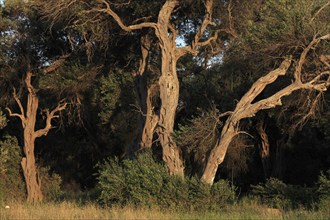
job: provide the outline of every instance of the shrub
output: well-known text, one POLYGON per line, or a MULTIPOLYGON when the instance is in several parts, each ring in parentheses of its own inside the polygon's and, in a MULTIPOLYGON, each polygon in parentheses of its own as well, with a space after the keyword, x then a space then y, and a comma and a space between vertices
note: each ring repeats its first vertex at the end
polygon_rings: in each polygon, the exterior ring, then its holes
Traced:
POLYGON ((0 185, 0 200, 3 202, 8 200, 14 198, 18 200, 25 198, 25 185, 20 163, 22 158, 21 154, 21 150, 19 146, 18 147, 18 142, 16 138, 8 135, 5 135, 0 143, 0 180, 1 178, 0 185))
POLYGON ((108 160, 103 164, 99 166, 98 187, 101 193, 99 198, 102 203, 108 205, 128 205, 153 207, 153 206, 169 208, 179 210, 185 209, 198 210, 205 210, 218 208, 233 199, 235 193, 232 187, 225 180, 215 184, 211 187, 196 178, 189 179, 176 176, 170 176, 165 166, 161 163, 157 163, 153 157, 151 151, 147 151, 139 154, 135 160, 125 160, 120 162, 117 158, 108 160))
POLYGON ((260 198, 262 202, 266 203, 266 204, 275 208, 288 209, 294 208, 298 208, 302 206, 306 208, 312 208, 315 202, 318 198, 314 188, 302 187, 302 186, 286 184, 279 180, 274 178, 269 178, 265 184, 260 184, 252 187, 252 193, 260 198))
POLYGON ((110 204, 124 204, 126 200, 126 198, 125 194, 128 194, 125 192, 126 188, 126 184, 124 171, 122 166, 119 162, 117 158, 116 159, 112 159, 107 161, 103 164, 99 166, 99 173, 98 182, 99 186, 98 187, 101 193, 99 198, 103 203, 110 204))
POLYGON ((237 200, 236 193, 236 187, 230 185, 229 181, 224 180, 220 180, 212 185, 211 191, 211 195, 212 201, 216 202, 216 204, 220 206, 224 206, 227 202, 232 203, 236 201, 237 200))
POLYGON ((58 174, 54 173, 50 173, 50 168, 48 167, 39 167, 38 169, 39 175, 41 179, 41 190, 44 196, 44 201, 54 201, 59 200, 63 193, 60 186, 61 186, 62 180, 60 176, 58 174))
POLYGON ((328 212, 329 214, 330 212, 330 168, 325 174, 322 172, 319 178, 318 185, 318 191, 317 189, 320 198, 319 207, 320 209, 328 212))

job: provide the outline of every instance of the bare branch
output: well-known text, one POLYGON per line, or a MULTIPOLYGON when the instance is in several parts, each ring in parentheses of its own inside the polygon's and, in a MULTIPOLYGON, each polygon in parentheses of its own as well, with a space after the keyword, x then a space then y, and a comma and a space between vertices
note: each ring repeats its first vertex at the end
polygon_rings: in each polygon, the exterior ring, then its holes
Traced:
POLYGON ((294 75, 295 81, 300 82, 301 82, 301 75, 303 64, 305 63, 308 52, 322 40, 326 40, 330 39, 330 34, 327 34, 318 38, 314 38, 303 51, 298 62, 298 64, 295 70, 294 75))
POLYGON ((6 107, 6 109, 9 113, 9 116, 12 117, 19 117, 21 119, 22 127, 25 128, 26 119, 25 119, 24 115, 16 113, 12 113, 11 109, 8 107, 6 107))
POLYGON ((228 14, 229 28, 227 29, 230 29, 226 31, 226 32, 234 37, 237 37, 237 33, 235 31, 233 27, 233 23, 232 8, 232 0, 230 0, 228 4, 228 9, 227 7, 228 14))
POLYGON ((330 63, 329 65, 330 59, 330 55, 321 55, 319 58, 321 62, 325 65, 326 65, 327 68, 330 68, 330 63))
POLYGON ((280 76, 285 75, 287 71, 291 64, 291 59, 286 59, 281 63, 280 67, 268 73, 267 75, 260 78, 253 84, 249 90, 241 99, 237 105, 236 110, 242 109, 243 111, 247 105, 251 104, 254 99, 263 91, 266 86, 276 81, 276 79, 280 76))
POLYGON ((25 112, 21 102, 18 97, 16 91, 15 87, 14 89, 13 87, 13 97, 15 100, 18 106, 19 106, 20 112, 24 119, 25 121, 25 112))
POLYGON ((314 15, 311 19, 310 22, 311 24, 315 19, 321 12, 323 10, 328 6, 330 5, 330 1, 329 1, 321 7, 314 15))
POLYGON ((25 128, 26 120, 25 116, 25 112, 20 100, 19 99, 17 96, 16 91, 15 87, 14 89, 13 87, 13 98, 14 98, 16 102, 19 107, 21 113, 20 114, 18 113, 12 113, 11 109, 8 107, 6 107, 6 109, 9 113, 9 116, 14 117, 18 117, 22 120, 21 121, 23 128, 25 128))
POLYGON ((154 28, 155 30, 157 26, 155 23, 151 22, 144 22, 137 24, 126 26, 123 22, 119 15, 112 10, 109 3, 105 0, 98 0, 96 1, 100 2, 106 6, 106 8, 104 9, 94 9, 90 11, 94 11, 106 13, 110 15, 124 31, 130 32, 131 31, 149 27, 150 28, 154 28))
POLYGON ((47 117, 46 120, 46 124, 44 128, 42 129, 37 130, 34 134, 35 137, 37 138, 47 134, 52 127, 52 126, 51 122, 53 118, 58 118, 59 116, 54 114, 61 111, 65 109, 67 105, 67 103, 65 102, 62 103, 58 104, 58 106, 50 112, 48 111, 50 110, 46 109, 46 113, 47 117))

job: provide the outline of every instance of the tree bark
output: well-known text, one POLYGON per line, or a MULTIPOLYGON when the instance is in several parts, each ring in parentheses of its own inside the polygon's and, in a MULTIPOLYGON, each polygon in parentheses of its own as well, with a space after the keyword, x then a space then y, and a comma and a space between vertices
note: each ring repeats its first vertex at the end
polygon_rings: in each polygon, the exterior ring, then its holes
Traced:
POLYGON ((146 69, 148 69, 148 61, 149 53, 151 45, 151 40, 147 34, 141 37, 141 55, 138 72, 132 74, 135 80, 135 84, 137 92, 140 111, 138 122, 138 130, 137 135, 134 152, 140 149, 146 148, 150 148, 152 146, 153 138, 154 131, 158 121, 158 116, 154 112, 154 107, 152 102, 154 94, 157 94, 157 90, 158 88, 156 84, 152 84, 148 89, 147 82, 147 74, 146 69))
POLYGON ((35 131, 36 117, 39 104, 39 101, 35 90, 31 84, 31 80, 32 74, 29 70, 26 74, 25 82, 28 92, 28 98, 25 112, 21 103, 16 94, 16 90, 14 88, 13 96, 20 109, 20 113, 12 113, 8 107, 7 109, 9 112, 10 116, 20 117, 24 131, 24 143, 23 150, 25 155, 22 159, 21 164, 25 180, 27 192, 27 201, 31 203, 41 202, 43 199, 43 195, 41 189, 41 184, 37 169, 35 156, 34 152, 35 148, 35 139, 44 135, 46 135, 51 128, 51 120, 56 117, 55 113, 62 110, 66 108, 66 103, 59 104, 57 107, 50 112, 49 112, 48 108, 46 111, 47 115, 45 128, 35 131))
POLYGON ((24 131, 24 146, 23 148, 25 156, 22 160, 21 163, 25 179, 28 196, 27 201, 32 203, 39 202, 43 201, 43 195, 41 189, 41 185, 39 180, 37 171, 34 151, 35 147, 34 142, 35 144, 35 128, 36 118, 39 102, 35 92, 31 84, 31 80, 32 74, 29 70, 26 75, 25 81, 28 91, 28 98, 26 110, 26 119, 24 131))
POLYGON ((154 112, 153 97, 155 93, 158 94, 157 90, 159 90, 159 87, 155 84, 154 84, 148 88, 146 102, 146 108, 145 121, 141 136, 140 149, 147 148, 151 148, 153 143, 153 138, 154 132, 159 120, 159 116, 154 112))
POLYGON ((219 165, 223 162, 227 151, 229 146, 233 139, 238 133, 237 127, 237 123, 233 123, 231 120, 227 120, 222 130, 218 143, 215 148, 212 149, 208 158, 208 162, 207 163, 201 179, 205 182, 211 185, 212 185, 219 165))

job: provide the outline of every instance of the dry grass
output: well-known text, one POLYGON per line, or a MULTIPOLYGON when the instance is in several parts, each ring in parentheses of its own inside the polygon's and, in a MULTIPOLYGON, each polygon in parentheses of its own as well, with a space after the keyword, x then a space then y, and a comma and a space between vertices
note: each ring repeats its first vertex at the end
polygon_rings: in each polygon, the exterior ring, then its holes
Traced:
POLYGON ((312 212, 304 210, 298 210, 287 212, 283 212, 277 209, 273 209, 254 203, 241 203, 237 205, 228 206, 219 212, 207 212, 203 213, 197 212, 176 212, 168 210, 152 209, 145 209, 141 208, 137 209, 131 207, 119 208, 103 208, 97 205, 91 204, 80 206, 74 203, 69 202, 65 202, 57 204, 49 204, 31 205, 13 202, 8 204, 11 208, 0 207, 0 220, 13 219, 140 219, 211 219, 329 219, 330 213, 322 212, 312 212))
POLYGON ((59 204, 49 204, 31 205, 18 203, 16 204, 9 204, 10 208, 1 207, 0 212, 0 220, 7 219, 171 219, 171 213, 162 213, 156 210, 151 211, 146 209, 136 209, 128 207, 124 208, 102 208, 96 205, 90 204, 82 206, 79 206, 73 203, 68 202, 64 202, 59 204))

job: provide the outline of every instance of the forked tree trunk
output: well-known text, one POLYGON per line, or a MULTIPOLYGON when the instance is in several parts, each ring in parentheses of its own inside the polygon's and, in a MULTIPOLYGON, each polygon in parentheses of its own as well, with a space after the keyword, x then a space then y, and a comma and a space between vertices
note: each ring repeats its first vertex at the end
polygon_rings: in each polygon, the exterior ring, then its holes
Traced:
POLYGON ((47 116, 46 122, 46 126, 42 129, 35 131, 36 117, 39 104, 37 95, 31 83, 32 72, 27 71, 26 75, 25 82, 28 92, 28 98, 27 102, 26 111, 24 109, 21 103, 16 94, 15 88, 14 91, 13 96, 20 109, 20 113, 13 113, 8 107, 7 109, 9 112, 10 116, 20 117, 24 131, 24 143, 23 150, 25 155, 22 159, 21 164, 25 180, 27 192, 27 201, 31 203, 41 202, 43 199, 43 195, 41 189, 41 184, 37 169, 35 156, 34 152, 35 148, 35 139, 44 135, 46 135, 51 128, 51 120, 56 117, 55 113, 62 110, 66 108, 66 103, 59 104, 57 107, 50 112, 48 109, 46 110, 47 116))
POLYGON ((35 149, 35 128, 36 118, 39 102, 38 104, 38 99, 32 86, 31 85, 31 81, 32 73, 27 71, 25 82, 29 92, 28 96, 28 100, 26 110, 26 115, 24 131, 24 146, 23 148, 25 155, 22 159, 21 163, 25 179, 28 197, 27 196, 27 201, 32 203, 39 202, 43 201, 43 195, 41 189, 41 185, 40 180, 38 176, 34 151, 35 149))
POLYGON ((259 111, 276 107, 282 105, 282 98, 289 95, 298 90, 314 90, 320 92, 325 92, 330 84, 330 71, 326 70, 315 75, 306 82, 303 82, 301 74, 302 75, 303 66, 306 61, 308 52, 322 40, 330 40, 330 34, 328 34, 317 38, 316 36, 302 52, 294 70, 294 81, 290 84, 269 97, 255 102, 254 101, 259 94, 264 90, 266 86, 276 81, 278 77, 286 74, 291 64, 291 59, 285 59, 278 68, 270 72, 266 75, 258 79, 243 96, 236 106, 234 111, 230 113, 230 115, 227 119, 224 126, 218 143, 210 153, 207 164, 201 179, 212 186, 218 166, 222 163, 226 154, 229 145, 235 135, 239 133, 237 128, 241 119, 252 117, 259 111))
POLYGON ((173 132, 176 109, 178 104, 179 90, 179 83, 176 70, 176 63, 178 59, 187 53, 197 55, 199 51, 200 47, 208 46, 218 39, 218 31, 207 39, 202 41, 201 40, 208 26, 215 25, 212 21, 213 0, 205 0, 205 16, 201 26, 198 30, 191 45, 178 48, 176 45, 177 31, 171 21, 171 16, 176 7, 180 4, 180 0, 166 0, 159 13, 157 23, 151 22, 145 22, 129 25, 125 25, 119 15, 112 10, 108 1, 104 0, 99 0, 106 8, 97 8, 97 11, 109 14, 117 23, 122 29, 128 32, 145 28, 152 28, 158 40, 158 46, 161 48, 162 56, 161 76, 158 82, 160 91, 161 106, 159 114, 147 114, 150 118, 146 118, 144 129, 141 140, 141 145, 147 147, 151 146, 152 134, 151 130, 156 128, 163 151, 163 158, 171 174, 175 174, 183 176, 183 163, 179 149, 171 136, 173 132))

